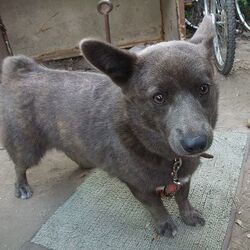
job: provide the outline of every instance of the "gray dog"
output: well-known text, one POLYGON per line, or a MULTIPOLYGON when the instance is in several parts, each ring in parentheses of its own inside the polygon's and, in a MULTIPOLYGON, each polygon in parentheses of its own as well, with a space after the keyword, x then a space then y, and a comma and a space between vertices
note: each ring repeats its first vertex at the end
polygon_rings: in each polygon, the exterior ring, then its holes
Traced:
POLYGON ((200 212, 193 208, 188 199, 191 176, 199 164, 201 154, 211 146, 217 115, 218 90, 213 80, 213 68, 211 63, 212 49, 212 42, 215 32, 210 17, 205 17, 198 30, 189 42, 183 41, 163 42, 149 47, 137 54, 127 52, 100 41, 89 39, 80 42, 80 49, 87 60, 103 73, 71 72, 44 68, 25 56, 6 57, 3 64, 1 93, 2 95, 3 143, 15 165, 16 175, 15 191, 17 197, 25 199, 32 195, 26 176, 26 169, 38 164, 48 150, 55 148, 61 151, 78 164, 87 168, 98 167, 117 177, 126 184, 137 199, 144 204, 154 218, 157 230, 161 235, 174 236, 178 230, 162 202, 161 195, 174 195, 184 222, 189 225, 204 225, 205 221, 200 212))

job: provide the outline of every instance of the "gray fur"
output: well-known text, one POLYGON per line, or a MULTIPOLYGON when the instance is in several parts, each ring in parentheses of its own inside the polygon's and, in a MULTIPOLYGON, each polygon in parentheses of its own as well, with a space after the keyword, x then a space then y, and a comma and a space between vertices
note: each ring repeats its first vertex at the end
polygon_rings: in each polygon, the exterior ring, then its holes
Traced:
MULTIPOLYGON (((48 69, 38 65, 31 59, 24 56, 9 57, 4 60, 1 91, 3 128, 2 139, 4 145, 15 165, 17 177, 16 184, 16 197, 29 198, 32 194, 26 178, 26 169, 38 164, 47 151, 53 148, 62 151, 75 162, 88 168, 101 168, 126 183, 136 198, 146 206, 154 218, 158 232, 163 235, 172 236, 176 235, 176 226, 155 191, 156 187, 170 183, 173 162, 176 157, 182 157, 183 165, 178 173, 180 178, 193 174, 199 164, 200 152, 190 153, 183 148, 181 141, 189 136, 205 135, 207 139, 204 151, 211 145, 217 114, 218 91, 213 79, 213 71, 209 52, 212 48, 211 39, 214 35, 214 29, 209 17, 205 17, 201 27, 190 42, 180 41, 164 42, 148 47, 136 55, 116 48, 103 42, 95 40, 83 40, 80 44, 80 48, 87 60, 104 73, 72 72, 48 69), (159 92, 163 93, 166 100, 163 104, 155 104, 152 97, 159 92), (207 82, 211 85, 208 93, 201 96, 199 87, 207 82)), ((205 224, 201 214, 190 205, 188 195, 190 182, 186 182, 175 196, 184 222, 190 225, 205 224)))

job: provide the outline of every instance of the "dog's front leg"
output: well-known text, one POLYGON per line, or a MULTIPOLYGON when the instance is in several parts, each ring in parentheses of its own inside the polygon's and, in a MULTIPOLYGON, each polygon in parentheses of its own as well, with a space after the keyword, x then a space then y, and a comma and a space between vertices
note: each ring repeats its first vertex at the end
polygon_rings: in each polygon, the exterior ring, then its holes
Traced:
POLYGON ((175 199, 178 205, 180 213, 181 216, 183 221, 188 225, 195 226, 199 224, 200 225, 205 225, 205 220, 202 215, 197 209, 193 208, 189 201, 188 197, 190 186, 190 180, 189 182, 184 184, 181 188, 175 195, 175 199))
POLYGON ((128 185, 131 191, 136 198, 148 209, 152 216, 155 221, 156 225, 157 233, 168 237, 173 237, 175 236, 177 232, 177 228, 175 224, 167 210, 164 207, 161 199, 156 193, 152 192, 143 192, 139 191, 135 188, 128 185))

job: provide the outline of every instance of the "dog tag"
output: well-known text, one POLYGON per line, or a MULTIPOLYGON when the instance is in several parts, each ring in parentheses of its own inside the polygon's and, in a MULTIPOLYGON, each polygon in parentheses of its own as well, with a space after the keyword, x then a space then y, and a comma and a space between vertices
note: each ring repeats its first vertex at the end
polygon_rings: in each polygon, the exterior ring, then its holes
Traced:
POLYGON ((180 189, 181 185, 181 183, 179 182, 175 182, 171 183, 166 186, 161 186, 156 188, 156 193, 160 195, 162 197, 173 197, 178 190, 180 189))

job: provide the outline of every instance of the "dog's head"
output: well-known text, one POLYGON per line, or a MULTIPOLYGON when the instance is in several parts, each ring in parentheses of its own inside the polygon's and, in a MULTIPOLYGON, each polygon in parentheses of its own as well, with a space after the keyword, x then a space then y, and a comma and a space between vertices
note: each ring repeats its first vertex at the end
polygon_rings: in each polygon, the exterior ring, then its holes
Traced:
POLYGON ((133 54, 116 48, 109 44, 100 41, 88 39, 81 42, 80 47, 84 55, 90 63, 110 77, 114 83, 120 87, 129 105, 129 114, 132 118, 136 122, 143 127, 158 134, 171 148, 177 155, 184 156, 199 154, 209 148, 212 142, 213 135, 212 130, 215 125, 217 117, 217 111, 218 91, 213 79, 213 68, 211 62, 212 48, 213 38, 215 34, 215 30, 210 17, 206 16, 199 28, 189 42, 183 41, 179 41, 163 42, 149 47, 137 54, 133 54))

